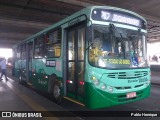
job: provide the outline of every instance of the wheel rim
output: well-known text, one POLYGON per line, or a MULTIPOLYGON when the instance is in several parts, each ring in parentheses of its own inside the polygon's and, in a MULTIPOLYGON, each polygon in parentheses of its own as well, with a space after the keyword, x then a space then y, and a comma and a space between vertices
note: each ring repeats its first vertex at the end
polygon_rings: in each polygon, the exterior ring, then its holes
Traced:
POLYGON ((19 80, 21 83, 21 79, 22 79, 20 75, 19 80))
POLYGON ((57 98, 60 96, 60 87, 57 85, 55 85, 54 88, 54 97, 57 98))

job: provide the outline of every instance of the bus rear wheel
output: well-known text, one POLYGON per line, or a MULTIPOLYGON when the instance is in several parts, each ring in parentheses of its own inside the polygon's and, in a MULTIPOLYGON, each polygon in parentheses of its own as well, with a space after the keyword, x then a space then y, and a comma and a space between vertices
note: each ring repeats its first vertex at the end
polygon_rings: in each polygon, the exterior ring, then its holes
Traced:
POLYGON ((61 87, 59 82, 58 81, 54 81, 54 82, 51 89, 51 95, 52 99, 55 103, 60 104, 61 102, 62 97, 61 92, 61 87))
POLYGON ((19 82, 18 80, 19 84, 20 84, 24 83, 22 81, 22 76, 20 71, 19 74, 19 82))
POLYGON ((26 80, 25 82, 22 78, 22 75, 20 71, 19 78, 19 84, 26 85, 26 80))

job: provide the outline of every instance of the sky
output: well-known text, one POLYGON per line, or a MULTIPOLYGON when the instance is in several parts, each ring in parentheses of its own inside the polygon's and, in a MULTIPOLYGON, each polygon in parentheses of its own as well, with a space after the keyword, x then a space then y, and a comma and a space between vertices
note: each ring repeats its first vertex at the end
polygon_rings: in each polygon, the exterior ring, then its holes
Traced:
POLYGON ((12 57, 12 49, 4 49, 0 48, 0 57, 5 57, 7 59, 10 57, 12 57))

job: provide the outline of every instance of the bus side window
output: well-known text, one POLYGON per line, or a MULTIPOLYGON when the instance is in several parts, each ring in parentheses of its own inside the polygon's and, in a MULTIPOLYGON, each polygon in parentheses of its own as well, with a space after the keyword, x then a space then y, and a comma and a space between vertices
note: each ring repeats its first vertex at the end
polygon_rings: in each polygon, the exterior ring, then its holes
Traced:
POLYGON ((54 47, 55 49, 55 57, 59 57, 60 56, 61 48, 60 44, 58 44, 54 47))
POLYGON ((46 56, 49 58, 60 57, 61 53, 61 29, 57 29, 59 30, 53 31, 47 35, 45 42, 46 40, 46 56))
POLYGON ((34 58, 40 58, 44 57, 44 36, 42 36, 35 39, 34 53, 34 58))

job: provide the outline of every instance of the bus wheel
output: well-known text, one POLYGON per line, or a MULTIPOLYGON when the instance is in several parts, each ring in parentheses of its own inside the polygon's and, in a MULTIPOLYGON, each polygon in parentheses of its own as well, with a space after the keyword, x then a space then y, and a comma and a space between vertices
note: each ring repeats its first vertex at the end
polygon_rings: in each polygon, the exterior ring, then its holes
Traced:
POLYGON ((62 103, 61 102, 62 97, 61 92, 61 87, 59 82, 58 81, 54 81, 54 83, 52 85, 51 92, 51 96, 54 102, 58 104, 62 103))
POLYGON ((22 84, 22 77, 20 73, 19 78, 19 84, 22 84))
POLYGON ((20 73, 19 78, 19 84, 26 85, 26 83, 23 79, 22 81, 22 75, 20 73))

